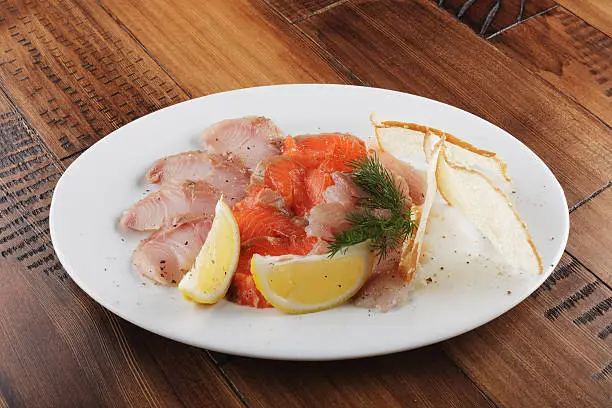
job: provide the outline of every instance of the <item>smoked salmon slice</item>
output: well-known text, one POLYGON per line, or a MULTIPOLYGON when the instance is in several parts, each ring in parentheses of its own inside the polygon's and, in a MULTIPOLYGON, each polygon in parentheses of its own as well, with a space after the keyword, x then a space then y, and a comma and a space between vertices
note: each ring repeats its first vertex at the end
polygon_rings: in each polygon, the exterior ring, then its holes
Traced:
POLYGON ((296 217, 295 219, 292 218, 278 210, 268 207, 257 207, 234 212, 240 231, 241 241, 244 242, 252 238, 263 236, 276 237, 283 237, 295 240, 304 235, 304 224, 300 224, 300 219, 296 217))
POLYGON ((304 135, 293 138, 288 137, 284 139, 282 148, 283 154, 296 159, 302 163, 305 167, 312 168, 317 167, 327 160, 333 167, 333 171, 350 171, 349 163, 362 158, 366 156, 366 148, 363 141, 351 135, 337 133, 339 134, 304 135))
POLYGON ((335 185, 331 175, 333 171, 326 170, 331 166, 325 165, 310 169, 307 172, 305 180, 306 191, 308 198, 310 208, 320 203, 323 199, 323 192, 329 187, 335 185))
POLYGON ((277 191, 282 196, 287 207, 297 214, 302 215, 309 209, 305 183, 305 168, 301 163, 288 156, 275 156, 268 163, 265 172, 264 180, 265 186, 277 191))
POLYGON ((316 241, 313 237, 305 237, 301 244, 286 238, 263 236, 259 236, 248 240, 241 245, 241 251, 238 264, 237 269, 228 292, 228 299, 238 304, 258 308, 263 308, 272 307, 265 299, 257 289, 252 277, 250 270, 250 263, 253 255, 255 254, 275 256, 289 254, 305 255, 309 252, 316 241))

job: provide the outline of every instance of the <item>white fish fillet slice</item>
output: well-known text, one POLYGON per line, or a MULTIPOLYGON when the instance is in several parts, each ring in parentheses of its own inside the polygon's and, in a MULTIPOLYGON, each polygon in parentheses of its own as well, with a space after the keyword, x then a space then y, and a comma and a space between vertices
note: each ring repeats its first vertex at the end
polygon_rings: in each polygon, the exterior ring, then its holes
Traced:
POLYGON ((323 199, 325 203, 338 203, 348 208, 354 208, 357 199, 364 196, 364 194, 353 182, 350 175, 340 172, 335 172, 330 175, 334 184, 326 188, 326 189, 323 193, 323 199))
POLYGON ((133 256, 133 264, 140 273, 146 277, 165 285, 176 285, 193 264, 212 226, 212 218, 208 217, 177 220, 179 224, 175 227, 168 225, 155 232, 149 237, 144 239, 135 250, 133 256))
POLYGON ((353 299, 353 303, 358 306, 375 309, 386 312, 405 303, 408 299, 412 289, 398 270, 400 259, 401 248, 397 248, 384 259, 379 262, 375 261, 372 274, 368 280, 353 299))
POLYGON ((305 230, 308 236, 314 236, 327 241, 333 238, 335 234, 349 228, 350 224, 346 219, 346 213, 351 210, 341 204, 336 202, 337 203, 321 203, 312 208, 307 218, 309 223, 305 230))
POLYGON ((240 118, 223 120, 212 125, 204 131, 202 137, 207 150, 212 153, 238 158, 247 168, 254 169, 258 163, 273 155, 279 155, 282 138, 281 132, 271 120, 263 117, 244 117, 240 118))
POLYGON ((307 216, 308 224, 305 230, 308 236, 316 236, 322 241, 312 249, 311 253, 319 253, 327 251, 327 241, 331 239, 334 235, 350 227, 350 223, 346 219, 346 215, 355 208, 358 197, 363 196, 363 192, 353 183, 349 175, 339 172, 333 172, 331 177, 334 184, 326 188, 323 194, 323 201, 312 208, 307 216))
POLYGON ((203 181, 208 183, 214 188, 223 193, 227 203, 231 206, 244 198, 246 189, 249 183, 248 171, 238 163, 229 159, 203 151, 192 151, 166 157, 156 161, 146 175, 147 179, 152 183, 164 185, 171 183, 177 184, 186 181, 203 181))
POLYGON ((141 231, 159 229, 164 223, 171 223, 175 217, 186 214, 195 215, 210 215, 214 214, 216 204, 220 196, 220 192, 212 187, 207 183, 199 181, 186 181, 180 184, 165 184, 160 190, 151 193, 124 212, 120 222, 122 226, 141 231))
POLYGON ((377 151, 376 153, 382 165, 395 176, 397 183, 404 192, 407 192, 413 204, 418 205, 422 204, 425 198, 425 192, 427 187, 424 173, 410 165, 410 164, 398 159, 395 156, 383 151, 377 151))

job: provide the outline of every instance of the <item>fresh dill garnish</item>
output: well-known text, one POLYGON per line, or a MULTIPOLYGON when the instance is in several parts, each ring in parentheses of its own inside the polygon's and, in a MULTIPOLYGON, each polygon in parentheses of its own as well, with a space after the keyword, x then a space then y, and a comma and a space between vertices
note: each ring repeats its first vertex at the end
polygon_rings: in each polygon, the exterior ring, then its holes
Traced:
POLYGON ((352 169, 352 181, 367 194, 365 198, 360 198, 357 203, 357 208, 348 214, 346 218, 352 227, 335 235, 329 244, 329 256, 332 257, 339 252, 344 252, 350 246, 369 240, 371 241, 371 248, 375 250, 380 260, 385 258, 389 252, 401 244, 413 232, 413 222, 410 209, 404 192, 387 169, 380 162, 375 153, 368 157, 348 164, 352 169))

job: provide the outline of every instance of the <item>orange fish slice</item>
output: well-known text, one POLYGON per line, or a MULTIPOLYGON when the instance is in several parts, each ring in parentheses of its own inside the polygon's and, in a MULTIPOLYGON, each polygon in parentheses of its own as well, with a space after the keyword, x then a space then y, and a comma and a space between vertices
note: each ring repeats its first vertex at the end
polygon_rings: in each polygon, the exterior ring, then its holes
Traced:
POLYGON ((324 134, 320 135, 305 135, 292 138, 288 137, 283 140, 283 154, 293 157, 300 161, 303 165, 310 168, 319 166, 324 160, 331 160, 338 171, 348 171, 351 169, 346 165, 351 161, 362 158, 366 155, 366 150, 364 142, 354 136, 346 134, 324 134))
POLYGON ((301 163, 290 157, 286 156, 277 156, 270 160, 266 168, 264 182, 266 186, 275 190, 279 193, 284 200, 287 207, 299 215, 303 215, 308 210, 307 205, 307 196, 304 182, 305 172, 305 168, 301 163))
POLYGON ((251 259, 254 254, 277 256, 292 253, 295 246, 289 239, 276 237, 260 236, 245 241, 241 246, 241 251, 236 272, 228 293, 228 298, 237 304, 260 308, 272 307, 260 293, 257 289, 251 275, 251 259))
POLYGON ((327 166, 321 166, 308 170, 306 175, 305 182, 306 190, 309 201, 309 207, 311 208, 323 201, 323 193, 327 187, 334 185, 331 175, 332 172, 325 170, 325 167, 331 167, 326 165, 327 166))
POLYGON ((291 218, 278 210, 268 207, 245 209, 241 211, 235 211, 234 214, 238 223, 241 237, 243 242, 252 238, 261 236, 280 237, 289 237, 303 235, 304 228, 291 220, 291 218))

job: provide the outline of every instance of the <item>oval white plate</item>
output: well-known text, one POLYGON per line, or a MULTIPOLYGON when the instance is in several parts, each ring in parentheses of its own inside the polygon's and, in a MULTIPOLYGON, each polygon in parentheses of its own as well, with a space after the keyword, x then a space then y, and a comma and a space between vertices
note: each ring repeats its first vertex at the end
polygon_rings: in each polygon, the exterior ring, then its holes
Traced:
POLYGON ((97 302, 123 318, 147 330, 184 343, 231 354, 279 359, 312 360, 338 359, 369 356, 406 350, 434 343, 460 334, 484 324, 512 308, 535 290, 549 275, 559 260, 566 245, 569 223, 567 204, 561 187, 550 171, 536 155, 505 131, 465 111, 421 97, 387 90, 339 85, 283 85, 244 89, 202 97, 160 110, 135 121, 112 133, 86 151, 66 170, 55 189, 50 214, 50 225, 53 244, 61 262, 74 281, 97 302), (373 110, 382 119, 415 122, 445 130, 478 146, 496 152, 508 162, 510 174, 514 181, 515 202, 531 233, 544 263, 544 273, 538 276, 512 273, 479 255, 487 252, 487 244, 460 216, 439 203, 429 234, 428 257, 435 258, 424 265, 422 274, 432 277, 431 285, 416 285, 409 304, 385 314, 348 305, 315 314, 292 316, 273 310, 258 310, 242 307, 223 301, 213 307, 196 306, 184 300, 176 289, 154 285, 134 272, 131 265, 131 254, 142 235, 119 230, 117 221, 122 212, 145 193, 144 173, 155 160, 164 156, 200 147, 199 134, 207 126, 221 119, 251 115, 269 116, 286 134, 332 131, 349 132, 364 139, 374 132, 368 118, 373 110))

